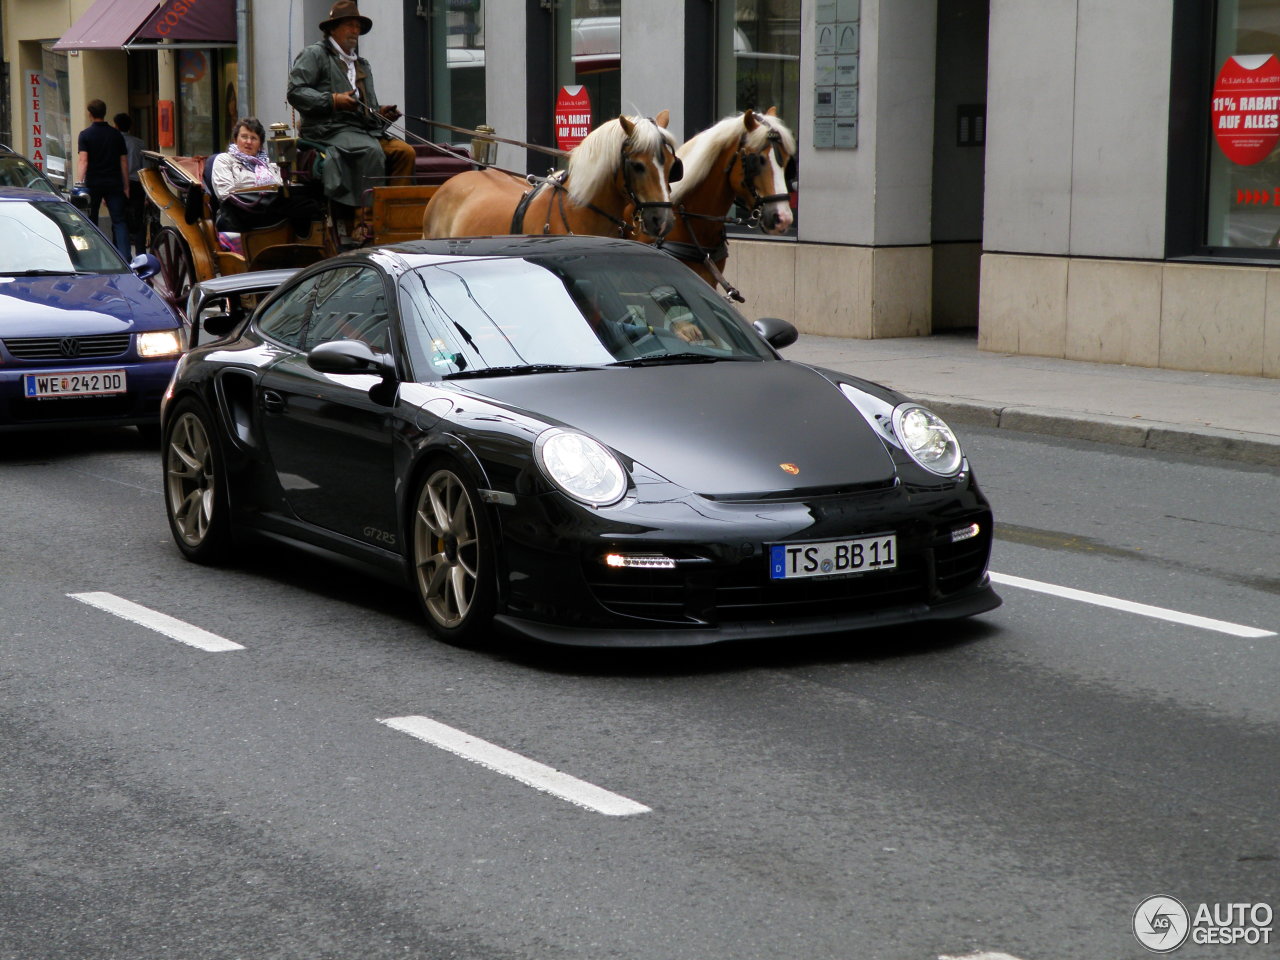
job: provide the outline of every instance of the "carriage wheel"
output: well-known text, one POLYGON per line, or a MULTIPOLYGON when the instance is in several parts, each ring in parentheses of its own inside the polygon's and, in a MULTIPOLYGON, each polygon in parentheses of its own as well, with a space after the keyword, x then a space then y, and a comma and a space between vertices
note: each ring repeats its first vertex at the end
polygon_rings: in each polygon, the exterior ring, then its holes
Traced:
POLYGON ((151 242, 150 249, 160 262, 160 270, 152 279, 152 286, 165 302, 177 312, 185 315, 186 300, 191 287, 196 281, 195 267, 189 247, 179 231, 172 227, 163 227, 154 236, 151 242))

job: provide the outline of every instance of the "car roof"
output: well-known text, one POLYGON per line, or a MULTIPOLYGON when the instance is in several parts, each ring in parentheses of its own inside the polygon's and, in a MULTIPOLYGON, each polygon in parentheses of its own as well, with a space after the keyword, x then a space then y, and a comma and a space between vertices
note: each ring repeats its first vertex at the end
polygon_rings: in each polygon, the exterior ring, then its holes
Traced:
POLYGON ((42 201, 64 203, 68 202, 61 196, 36 188, 0 186, 0 201, 42 201))
POLYGON ((634 256, 661 255, 650 245, 617 238, 577 235, 504 235, 498 236, 413 240, 385 246, 374 246, 355 252, 369 256, 392 253, 413 267, 452 260, 488 257, 503 258, 519 258, 535 256, 577 256, 607 253, 620 253, 634 256))

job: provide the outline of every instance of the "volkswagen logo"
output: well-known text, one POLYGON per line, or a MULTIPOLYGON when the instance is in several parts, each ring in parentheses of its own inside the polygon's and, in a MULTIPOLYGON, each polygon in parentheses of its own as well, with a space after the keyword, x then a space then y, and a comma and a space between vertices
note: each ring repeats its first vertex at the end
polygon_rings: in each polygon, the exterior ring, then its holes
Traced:
POLYGON ((79 356, 81 347, 79 339, 74 337, 65 337, 60 339, 59 344, 60 353, 63 357, 74 358, 79 356))

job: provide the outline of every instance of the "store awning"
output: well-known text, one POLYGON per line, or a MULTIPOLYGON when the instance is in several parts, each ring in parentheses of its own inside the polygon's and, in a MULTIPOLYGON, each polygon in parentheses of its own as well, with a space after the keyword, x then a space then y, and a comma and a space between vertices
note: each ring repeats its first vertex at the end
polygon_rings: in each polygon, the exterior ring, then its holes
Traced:
POLYGON ((236 44, 235 0, 96 0, 89 8, 54 45, 53 50, 155 49, 163 42, 167 46, 227 46, 236 44))

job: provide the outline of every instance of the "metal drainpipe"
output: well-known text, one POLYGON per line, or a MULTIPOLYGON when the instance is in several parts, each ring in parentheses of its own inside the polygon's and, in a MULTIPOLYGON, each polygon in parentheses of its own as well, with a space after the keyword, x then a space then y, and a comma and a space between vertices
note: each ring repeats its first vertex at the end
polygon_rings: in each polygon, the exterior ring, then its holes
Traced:
POLYGON ((253 106, 252 88, 250 84, 250 70, 249 66, 250 50, 249 25, 249 0, 237 0, 236 7, 237 51, 238 60, 237 67, 238 113, 242 116, 257 116, 253 106))

